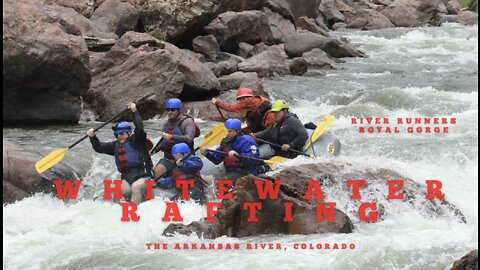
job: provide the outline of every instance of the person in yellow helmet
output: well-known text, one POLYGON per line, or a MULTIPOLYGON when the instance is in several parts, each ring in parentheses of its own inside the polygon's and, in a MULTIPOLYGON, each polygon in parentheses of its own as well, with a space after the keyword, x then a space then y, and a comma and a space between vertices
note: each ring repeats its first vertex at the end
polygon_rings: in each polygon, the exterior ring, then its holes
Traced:
POLYGON ((256 138, 263 139, 275 144, 281 145, 281 147, 271 146, 275 150, 275 154, 283 157, 292 158, 296 157, 298 154, 288 149, 293 149, 301 151, 305 143, 308 138, 308 134, 306 129, 302 123, 295 114, 290 113, 288 104, 282 100, 277 100, 273 102, 271 110, 275 116, 275 123, 271 125, 265 130, 253 134, 256 138))

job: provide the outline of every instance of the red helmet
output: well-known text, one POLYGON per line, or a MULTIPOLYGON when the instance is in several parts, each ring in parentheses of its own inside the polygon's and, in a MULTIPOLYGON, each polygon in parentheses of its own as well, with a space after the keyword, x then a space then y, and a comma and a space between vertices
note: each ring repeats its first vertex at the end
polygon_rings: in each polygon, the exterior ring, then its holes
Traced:
POLYGON ((245 88, 240 88, 239 90, 238 88, 236 100, 237 99, 244 97, 254 97, 253 92, 251 89, 245 88))

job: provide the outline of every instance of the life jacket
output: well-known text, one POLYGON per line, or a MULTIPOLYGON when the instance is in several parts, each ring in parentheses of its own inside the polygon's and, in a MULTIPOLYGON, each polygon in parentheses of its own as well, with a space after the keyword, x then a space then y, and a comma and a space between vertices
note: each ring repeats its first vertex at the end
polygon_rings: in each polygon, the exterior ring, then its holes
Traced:
MULTIPOLYGON (((240 158, 237 156, 232 156, 226 155, 223 161, 224 165, 225 168, 230 169, 238 168, 242 168, 242 164, 240 158)), ((228 153, 232 150, 234 150, 232 144, 233 140, 228 138, 224 138, 220 143, 221 151, 228 153)), ((240 136, 240 135, 241 134, 237 135, 240 136)))
POLYGON ((255 98, 260 98, 261 102, 262 101, 260 105, 255 109, 251 111, 247 112, 246 116, 248 123, 249 130, 253 133, 259 132, 260 131, 266 128, 264 125, 265 120, 267 113, 271 108, 272 105, 270 101, 266 98, 262 96, 255 96, 255 98))
POLYGON ((128 141, 123 144, 116 142, 114 152, 116 165, 119 172, 124 172, 131 168, 144 168, 145 166, 140 152, 133 148, 128 141))
MULTIPOLYGON (((190 118, 194 120, 192 117, 187 115, 188 116, 183 117, 173 128, 174 129, 166 129, 162 131, 164 132, 173 135, 185 135, 182 130, 181 127, 182 124, 185 119, 190 118)), ((170 153, 173 146, 176 142, 175 140, 171 139, 172 140, 167 140, 166 143, 165 147, 163 149, 164 152, 166 152, 170 153)), ((199 137, 200 135, 200 129, 198 125, 194 122, 196 131, 195 132, 195 137, 199 137)), ((193 145, 189 145, 192 151, 193 149, 193 145)))
POLYGON ((195 172, 190 172, 188 173, 182 170, 178 167, 175 167, 172 171, 172 177, 174 181, 181 180, 191 180, 193 179, 195 181, 194 188, 204 188, 206 187, 205 182, 202 177, 200 173, 200 169, 195 172))

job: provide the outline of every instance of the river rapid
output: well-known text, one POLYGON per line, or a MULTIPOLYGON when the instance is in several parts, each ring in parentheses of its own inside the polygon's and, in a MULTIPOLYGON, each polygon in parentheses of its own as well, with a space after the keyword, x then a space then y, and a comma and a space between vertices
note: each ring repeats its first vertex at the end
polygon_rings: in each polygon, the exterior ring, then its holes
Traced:
MULTIPOLYGON (((342 155, 327 161, 339 164, 350 164, 356 169, 389 168, 423 185, 426 179, 441 179, 446 198, 463 212, 467 220, 466 224, 447 218, 428 218, 416 209, 397 208, 396 202, 385 202, 389 208, 386 219, 376 223, 364 223, 353 217, 355 229, 352 234, 289 235, 259 236, 239 239, 224 237, 213 240, 204 240, 194 236, 163 237, 162 232, 169 224, 161 221, 165 210, 165 202, 157 200, 142 203, 137 210, 142 219, 136 223, 120 222, 121 206, 91 199, 103 193, 102 179, 114 179, 118 177, 112 157, 94 153, 87 141, 70 150, 64 160, 74 165, 84 181, 78 200, 67 203, 47 195, 37 195, 3 207, 3 269, 267 269, 449 269, 451 263, 478 246, 478 26, 467 27, 456 24, 446 24, 442 27, 396 28, 370 31, 346 30, 334 33, 346 38, 359 49, 367 54, 368 58, 345 58, 323 77, 278 77, 264 80, 264 88, 274 99, 285 99, 303 122, 319 122, 324 114, 334 114, 337 118, 328 130, 341 140, 342 155), (447 119, 448 133, 426 133, 424 128, 436 126, 432 124, 397 124, 397 118, 447 119), (216 250, 175 250, 175 243, 216 244, 216 250), (352 120, 364 117, 388 118, 389 124, 353 124, 352 120), (278 250, 247 249, 247 244, 278 243, 282 248, 278 250), (166 243, 168 249, 148 249, 146 243, 166 243), (382 126, 381 132, 368 132, 368 126, 382 126), (226 250, 226 244, 239 244, 239 250, 226 250), (416 127, 422 127, 422 133, 416 133, 416 127), (336 242, 341 249, 331 249, 336 242), (365 133, 360 132, 360 127, 366 127, 365 133), (408 132, 408 127, 414 127, 414 132, 408 132), (385 133, 388 126, 393 133, 385 133), (349 247, 342 250, 341 243, 349 247)), ((3 138, 45 155, 54 149, 66 146, 82 136, 87 129, 100 123, 86 121, 89 112, 85 112, 79 126, 20 127, 3 129, 3 138)), ((179 206, 185 224, 206 217, 206 208, 187 201, 179 206)), ((163 119, 144 121, 148 135, 156 141, 163 119)), ((325 158, 296 158, 287 165, 325 162, 325 158)), ((351 215, 347 200, 330 198, 342 210, 351 215)), ((112 139, 111 130, 104 128, 97 135, 104 140, 112 139)), ((204 132, 215 123, 198 121, 204 132)), ((154 162, 161 158, 154 155, 154 162)))

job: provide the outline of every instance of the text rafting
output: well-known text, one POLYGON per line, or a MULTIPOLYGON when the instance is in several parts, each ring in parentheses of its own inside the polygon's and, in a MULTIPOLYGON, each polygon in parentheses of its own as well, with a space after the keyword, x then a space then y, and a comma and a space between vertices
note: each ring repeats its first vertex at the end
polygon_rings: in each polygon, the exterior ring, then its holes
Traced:
MULTIPOLYGON (((256 211, 262 210, 262 200, 277 200, 282 180, 267 181, 261 180, 254 180, 258 195, 259 201, 252 201, 244 202, 242 209, 248 212, 247 222, 258 222, 256 211)), ((303 199, 308 200, 315 200, 316 212, 316 222, 335 222, 335 202, 322 202, 325 198, 318 180, 308 180, 308 186, 303 199)), ((71 199, 76 199, 82 180, 54 180, 58 198, 64 200, 67 196, 71 199)), ((360 220, 367 222, 378 222, 377 202, 362 202, 359 207, 358 212, 360 220)), ((122 180, 104 180, 104 199, 108 200, 115 199, 122 200, 121 189, 122 180)), ((426 200, 433 200, 433 199, 444 200, 445 194, 441 192, 442 182, 438 180, 426 180, 426 200)), ((232 192, 233 186, 233 180, 218 180, 216 183, 218 191, 216 195, 218 200, 228 200, 235 199, 232 192)), ((136 213, 137 209, 137 205, 130 202, 121 202, 122 212, 121 222, 138 222, 141 217, 136 213)), ((404 182, 403 180, 387 180, 386 183, 388 187, 388 200, 404 200, 404 195, 402 189, 404 182)), ((183 218, 178 207, 177 202, 167 202, 162 222, 182 222, 183 218)), ((346 181, 346 188, 351 189, 352 193, 350 197, 351 200, 361 200, 360 189, 366 188, 366 180, 351 179, 346 181)), ((180 200, 190 200, 189 190, 194 188, 195 180, 180 180, 176 182, 176 188, 182 190, 180 200)), ((206 222, 216 222, 215 216, 222 206, 222 202, 208 202, 205 204, 207 211, 206 222)), ((284 222, 293 222, 292 213, 293 202, 284 201, 284 222)), ((148 200, 154 199, 153 191, 154 181, 149 179, 146 183, 146 188, 145 199, 148 200)))

